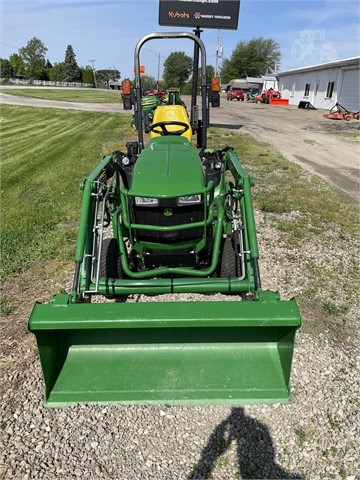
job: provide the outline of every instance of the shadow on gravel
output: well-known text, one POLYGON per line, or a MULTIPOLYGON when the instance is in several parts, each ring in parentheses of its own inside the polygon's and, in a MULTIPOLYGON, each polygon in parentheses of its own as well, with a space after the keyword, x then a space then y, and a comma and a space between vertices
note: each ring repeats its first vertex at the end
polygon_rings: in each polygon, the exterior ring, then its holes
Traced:
POLYGON ((267 426, 250 417, 246 416, 243 408, 233 407, 230 416, 216 427, 202 453, 200 460, 188 477, 188 480, 193 479, 208 479, 212 478, 212 472, 217 466, 220 468, 225 466, 225 460, 217 465, 218 458, 227 451, 232 442, 236 442, 237 449, 238 469, 239 478, 244 479, 303 479, 302 476, 291 474, 285 470, 274 461, 274 449, 271 437, 267 426))
POLYGON ((239 124, 226 124, 214 123, 210 123, 210 127, 221 128, 233 130, 237 130, 243 127, 245 125, 239 124))

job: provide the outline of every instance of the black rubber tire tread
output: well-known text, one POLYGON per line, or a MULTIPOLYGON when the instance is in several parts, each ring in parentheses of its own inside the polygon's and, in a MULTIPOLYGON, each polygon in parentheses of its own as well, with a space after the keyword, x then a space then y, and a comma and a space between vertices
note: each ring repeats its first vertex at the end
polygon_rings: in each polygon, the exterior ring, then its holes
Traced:
POLYGON ((102 250, 100 258, 100 278, 111 278, 118 279, 122 278, 122 271, 119 252, 118 243, 116 238, 107 238, 103 240, 102 250))
MULTIPOLYGON (((102 250, 100 258, 100 278, 120 279, 124 277, 120 259, 120 254, 118 246, 118 242, 116 238, 105 238, 103 242, 102 250)), ((126 295, 113 296, 115 295, 106 295, 105 297, 109 299, 114 299, 118 302, 124 302, 128 299, 126 295)))
POLYGON ((227 237, 224 242, 221 258, 220 277, 234 277, 238 276, 238 271, 235 253, 234 241, 232 237, 227 237))

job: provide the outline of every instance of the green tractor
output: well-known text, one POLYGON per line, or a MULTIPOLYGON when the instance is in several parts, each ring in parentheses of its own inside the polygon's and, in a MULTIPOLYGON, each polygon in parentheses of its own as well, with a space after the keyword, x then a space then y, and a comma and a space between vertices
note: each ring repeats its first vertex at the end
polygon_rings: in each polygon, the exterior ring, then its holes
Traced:
MULTIPOLYGON (((157 95, 143 95, 141 99, 141 104, 142 116, 144 132, 148 134, 151 130, 151 126, 153 121, 155 111, 158 106, 163 105, 181 105, 185 107, 184 103, 181 99, 179 89, 177 88, 172 88, 167 90, 165 96, 157 95)), ((136 117, 134 114, 131 123, 132 127, 137 128, 136 123, 136 117)))
MULTIPOLYGON (((149 133, 151 124, 153 120, 154 113, 156 108, 162 104, 162 100, 159 96, 153 95, 144 95, 141 100, 142 113, 143 117, 143 124, 145 133, 149 133)), ((134 114, 130 125, 134 128, 136 128, 136 118, 134 114)))
POLYGON ((278 293, 261 289, 258 249, 251 192, 254 181, 245 170, 232 147, 217 149, 207 148, 207 130, 209 123, 209 104, 219 105, 219 92, 208 92, 206 81, 206 54, 203 42, 193 33, 158 33, 144 36, 135 47, 135 92, 125 93, 123 106, 130 109, 134 103, 138 139, 127 143, 125 152, 117 151, 106 155, 82 184, 83 198, 75 257, 75 269, 72 291, 68 294, 55 295, 49 304, 35 303, 29 322, 29 328, 36 336, 45 382, 45 406, 56 407, 75 403, 212 404, 238 404, 287 402, 290 394, 290 376, 295 334, 301 322, 296 300, 281 301, 278 293), (196 105, 196 97, 192 96, 190 120, 183 105, 165 105, 156 107, 148 142, 144 142, 139 53, 144 44, 153 39, 174 39, 189 38, 201 54, 201 108, 196 105), (178 294, 203 294, 202 301, 176 300, 178 294), (146 302, 137 302, 140 293, 146 295, 146 302))

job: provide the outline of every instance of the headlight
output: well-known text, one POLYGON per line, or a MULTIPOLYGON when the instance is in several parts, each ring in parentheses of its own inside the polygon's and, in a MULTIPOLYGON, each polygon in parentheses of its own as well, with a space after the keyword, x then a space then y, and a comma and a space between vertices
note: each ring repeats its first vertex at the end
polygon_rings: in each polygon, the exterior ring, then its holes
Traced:
POLYGON ((135 204, 139 206, 158 206, 159 204, 159 202, 157 198, 145 197, 135 197, 135 204))
POLYGON ((178 204, 181 205, 197 204, 201 202, 201 196, 200 194, 196 194, 196 195, 183 196, 178 198, 178 204))

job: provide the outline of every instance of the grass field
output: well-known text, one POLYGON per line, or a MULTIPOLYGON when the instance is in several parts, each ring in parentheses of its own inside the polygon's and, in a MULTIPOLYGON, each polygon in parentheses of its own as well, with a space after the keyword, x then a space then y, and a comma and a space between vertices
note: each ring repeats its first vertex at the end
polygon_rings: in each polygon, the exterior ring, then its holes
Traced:
MULTIPOLYGON (((102 155, 117 149, 124 150, 125 140, 136 139, 135 131, 131 129, 128 115, 8 106, 2 105, 1 159, 2 235, 1 253, 3 277, 10 281, 13 274, 24 272, 30 265, 34 267, 40 261, 51 263, 52 275, 66 262, 70 262, 74 254, 81 201, 80 183, 98 163, 102 155)), ((353 200, 336 188, 288 161, 266 144, 257 142, 251 137, 211 127, 209 131, 209 146, 223 147, 227 145, 233 146, 247 169, 257 181, 253 190, 255 207, 276 232, 275 254, 282 249, 275 262, 283 267, 285 280, 289 285, 289 291, 297 287, 301 297, 327 315, 345 318, 349 310, 357 301, 359 274, 358 255, 359 209, 353 200)))
POLYGON ((4 274, 22 271, 32 262, 39 259, 53 259, 60 255, 70 255, 75 237, 81 199, 79 184, 91 171, 105 153, 123 147, 121 141, 129 124, 129 118, 121 115, 70 111, 10 106, 3 105, 1 110, 2 118, 1 144, 2 148, 1 163, 2 180, 1 184, 2 204, 2 268, 4 274))
POLYGON ((56 88, 57 89, 38 88, 34 89, 30 88, 8 88, 4 89, 1 89, 1 93, 32 98, 60 101, 72 102, 95 103, 116 103, 120 102, 121 98, 120 92, 111 90, 105 91, 106 90, 86 89, 81 90, 79 89, 73 89, 75 90, 56 88))

